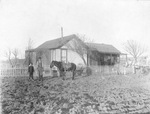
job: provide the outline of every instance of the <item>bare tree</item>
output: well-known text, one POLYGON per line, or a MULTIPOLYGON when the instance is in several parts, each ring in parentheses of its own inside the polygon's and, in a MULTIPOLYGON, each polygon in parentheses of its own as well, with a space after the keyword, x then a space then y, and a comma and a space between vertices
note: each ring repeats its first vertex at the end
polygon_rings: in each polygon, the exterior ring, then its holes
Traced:
POLYGON ((8 49, 4 51, 4 56, 8 61, 11 66, 14 67, 17 65, 17 61, 19 54, 19 52, 17 48, 13 49, 8 48, 8 49))
POLYGON ((14 66, 18 65, 17 64, 17 61, 19 53, 19 51, 16 47, 12 52, 12 53, 14 56, 14 66))
POLYGON ((32 39, 30 38, 29 38, 27 43, 26 50, 28 50, 33 49, 34 43, 32 39))
POLYGON ((137 62, 137 59, 144 54, 147 50, 147 48, 139 43, 133 40, 128 40, 124 45, 124 49, 127 53, 133 57, 134 61, 134 67, 137 62))
POLYGON ((137 59, 147 51, 146 47, 141 45, 142 44, 140 44, 133 40, 129 40, 125 43, 124 47, 125 51, 129 54, 134 58, 135 62, 137 62, 137 59))
POLYGON ((69 49, 77 53, 82 59, 85 65, 87 65, 87 62, 85 58, 85 55, 89 53, 88 49, 88 45, 87 47, 86 43, 88 40, 93 41, 89 39, 84 35, 78 35, 77 33, 77 35, 79 39, 75 40, 73 40, 75 41, 71 43, 73 44, 67 44, 68 49, 69 49))
POLYGON ((32 39, 30 38, 29 38, 27 43, 26 50, 26 56, 25 63, 29 64, 32 60, 31 61, 32 54, 30 50, 33 49, 34 43, 32 39))
POLYGON ((11 59, 12 55, 12 51, 9 47, 4 53, 4 57, 6 57, 9 63, 13 68, 14 66, 11 59))

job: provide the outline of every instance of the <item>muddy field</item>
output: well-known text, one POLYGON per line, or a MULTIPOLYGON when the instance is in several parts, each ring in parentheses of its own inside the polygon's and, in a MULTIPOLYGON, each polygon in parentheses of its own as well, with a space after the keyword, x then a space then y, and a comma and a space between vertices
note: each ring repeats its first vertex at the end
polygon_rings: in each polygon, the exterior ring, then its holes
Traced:
POLYGON ((28 77, 8 77, 2 78, 1 92, 2 100, 1 98, 2 104, 2 114, 106 114, 110 113, 113 114, 127 114, 125 113, 138 114, 144 113, 150 114, 150 76, 141 76, 143 77, 135 76, 127 76, 115 75, 113 76, 99 76, 79 77, 74 80, 68 79, 64 81, 60 78, 55 78, 45 77, 43 84, 37 80, 28 80, 28 77))

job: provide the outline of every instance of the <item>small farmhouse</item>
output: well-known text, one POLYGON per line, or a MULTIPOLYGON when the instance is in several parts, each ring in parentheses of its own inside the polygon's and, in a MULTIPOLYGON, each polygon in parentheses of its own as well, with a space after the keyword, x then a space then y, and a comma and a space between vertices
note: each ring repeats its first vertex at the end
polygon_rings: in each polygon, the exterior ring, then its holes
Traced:
MULTIPOLYGON (((114 47, 115 46, 110 45, 94 43, 88 43, 86 44, 81 41, 77 36, 73 34, 73 35, 66 36, 59 38, 53 40, 47 41, 36 48, 34 49, 28 50, 27 49, 25 53, 26 55, 26 59, 27 59, 29 63, 30 61, 34 64, 36 64, 38 57, 41 57, 43 62, 43 65, 48 66, 49 66, 52 60, 61 61, 68 63, 68 62, 72 62, 76 64, 76 65, 80 64, 85 65, 85 64, 90 66, 91 65, 113 65, 117 62, 119 62, 120 53, 121 52, 114 47), (70 45, 73 47, 77 45, 74 45, 74 41, 75 42, 82 44, 83 47, 85 47, 83 52, 84 52, 83 56, 82 56, 72 49, 67 46, 70 45)), ((82 51, 82 48, 78 48, 81 49, 82 51)))
MULTIPOLYGON (((44 65, 46 66, 50 65, 51 61, 55 60, 58 61, 62 61, 66 63, 71 62, 78 64, 81 63, 79 64, 84 64, 83 60, 80 57, 77 53, 69 49, 68 50, 68 45, 73 45, 73 42, 81 42, 81 40, 79 40, 79 38, 75 35, 68 35, 70 36, 66 36, 62 38, 62 37, 60 38, 48 41, 47 41, 36 48, 34 49, 28 50, 27 49, 25 53, 26 59, 27 59, 29 63, 30 60, 33 64, 36 64, 37 59, 40 57, 41 57, 44 65)), ((84 58, 87 62, 87 57, 85 54, 84 58)))

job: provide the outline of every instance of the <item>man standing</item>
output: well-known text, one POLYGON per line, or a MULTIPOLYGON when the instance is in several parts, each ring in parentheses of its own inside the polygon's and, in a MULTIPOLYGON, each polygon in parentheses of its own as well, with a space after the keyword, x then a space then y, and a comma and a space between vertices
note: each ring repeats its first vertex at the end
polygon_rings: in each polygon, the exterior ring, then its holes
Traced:
POLYGON ((41 57, 39 57, 37 63, 37 69, 40 82, 42 80, 43 82, 43 73, 44 69, 43 69, 41 57))
POLYGON ((34 68, 32 63, 30 63, 28 68, 29 78, 30 80, 30 78, 33 79, 34 68))

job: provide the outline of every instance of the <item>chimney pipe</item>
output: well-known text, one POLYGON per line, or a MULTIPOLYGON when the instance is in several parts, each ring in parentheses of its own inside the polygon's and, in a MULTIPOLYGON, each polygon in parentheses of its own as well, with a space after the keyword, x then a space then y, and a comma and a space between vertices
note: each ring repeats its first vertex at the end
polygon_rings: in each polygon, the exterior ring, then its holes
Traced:
POLYGON ((61 27, 61 36, 63 39, 63 27, 61 27))

